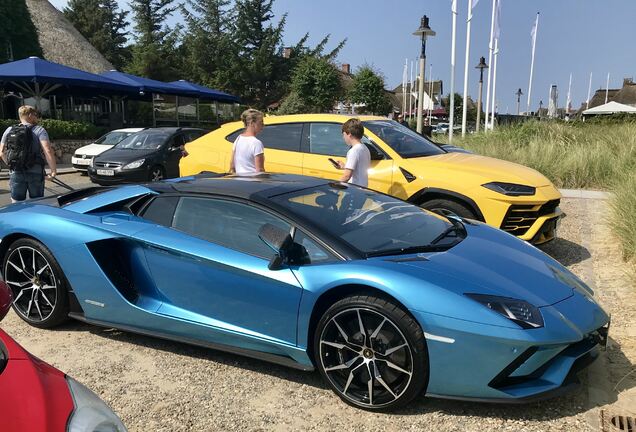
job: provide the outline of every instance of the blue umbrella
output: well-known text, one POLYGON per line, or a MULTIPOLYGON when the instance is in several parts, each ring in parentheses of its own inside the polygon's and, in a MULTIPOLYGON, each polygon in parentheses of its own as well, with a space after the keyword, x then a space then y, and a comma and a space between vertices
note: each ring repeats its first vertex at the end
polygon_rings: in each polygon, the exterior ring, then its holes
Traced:
POLYGON ((78 93, 82 94, 88 91, 95 93, 114 93, 125 94, 138 92, 140 88, 112 80, 108 78, 34 57, 8 63, 0 64, 0 86, 22 92, 37 98, 41 98, 54 91, 59 90, 69 93, 78 93))
POLYGON ((199 97, 199 94, 195 91, 183 88, 172 83, 167 83, 147 78, 137 76, 114 70, 103 72, 99 75, 121 83, 138 87, 140 92, 147 93, 152 93, 167 94, 179 96, 194 97, 199 97))
POLYGON ((226 93, 184 80, 170 82, 169 84, 174 85, 186 90, 197 92, 199 99, 207 99, 225 102, 240 103, 240 99, 237 97, 226 93))

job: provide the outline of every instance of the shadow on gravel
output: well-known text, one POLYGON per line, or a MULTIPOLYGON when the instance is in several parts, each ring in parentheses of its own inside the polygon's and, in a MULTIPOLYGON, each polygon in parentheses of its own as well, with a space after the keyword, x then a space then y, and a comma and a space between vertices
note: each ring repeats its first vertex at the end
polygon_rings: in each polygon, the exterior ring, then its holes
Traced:
POLYGON ((591 257, 590 253, 587 249, 576 243, 562 238, 558 238, 553 241, 539 247, 539 249, 546 253, 561 263, 562 265, 567 266, 573 265, 581 262, 591 257))
MULTIPOLYGON (((588 369, 579 373, 581 385, 573 391, 565 395, 544 401, 518 405, 459 401, 429 398, 420 396, 405 408, 385 415, 419 415, 429 413, 442 413, 449 416, 462 416, 488 418, 499 421, 549 421, 577 415, 588 411, 594 407, 615 402, 619 392, 624 392, 636 386, 636 376, 624 376, 635 367, 622 352, 618 343, 610 340, 608 351, 600 353, 605 357, 610 367, 608 382, 600 389, 594 389, 595 397, 591 401, 589 396, 592 391, 588 382, 588 369), (598 390, 601 390, 602 397, 598 398, 598 390)), ((199 359, 271 376, 288 381, 321 389, 329 389, 317 372, 305 372, 255 359, 212 349, 126 332, 115 329, 103 328, 73 320, 52 330, 54 331, 87 331, 97 336, 124 343, 128 343, 141 347, 199 359)), ((334 393, 333 404, 341 403, 334 393)))
POLYGON ((322 389, 328 389, 317 372, 306 372, 257 359, 204 347, 200 347, 182 342, 178 342, 134 333, 111 328, 101 327, 74 320, 71 320, 48 331, 68 331, 89 332, 97 336, 150 349, 159 350, 178 355, 186 356, 252 371, 258 373, 264 373, 281 379, 322 389))

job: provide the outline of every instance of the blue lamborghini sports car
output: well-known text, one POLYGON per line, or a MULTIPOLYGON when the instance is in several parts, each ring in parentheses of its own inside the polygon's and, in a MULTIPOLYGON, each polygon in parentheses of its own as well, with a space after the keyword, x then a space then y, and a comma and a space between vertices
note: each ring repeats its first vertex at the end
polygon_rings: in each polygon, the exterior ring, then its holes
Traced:
POLYGON ((308 177, 285 175, 242 177, 203 175, 143 185, 91 188, 5 207, 0 210, 0 253, 4 278, 13 290, 14 310, 27 323, 44 328, 55 326, 69 317, 90 323, 220 349, 307 370, 318 369, 332 389, 347 403, 369 410, 388 410, 407 403, 421 393, 439 397, 508 402, 528 401, 554 395, 576 383, 576 372, 595 358, 606 341, 609 317, 593 299, 591 290, 564 267, 534 247, 506 233, 477 222, 434 214, 392 197, 354 186, 308 177))

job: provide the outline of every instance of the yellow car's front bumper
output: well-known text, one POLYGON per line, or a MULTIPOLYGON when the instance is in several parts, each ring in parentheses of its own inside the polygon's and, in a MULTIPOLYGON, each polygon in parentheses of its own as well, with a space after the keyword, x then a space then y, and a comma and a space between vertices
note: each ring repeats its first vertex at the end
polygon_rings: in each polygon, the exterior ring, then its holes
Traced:
POLYGON ((531 197, 509 197, 505 199, 493 196, 483 202, 481 207, 486 209, 485 215, 487 222, 499 228, 533 244, 541 244, 555 239, 559 221, 564 214, 559 207, 561 196, 558 190, 551 185, 538 188, 535 195, 531 197))

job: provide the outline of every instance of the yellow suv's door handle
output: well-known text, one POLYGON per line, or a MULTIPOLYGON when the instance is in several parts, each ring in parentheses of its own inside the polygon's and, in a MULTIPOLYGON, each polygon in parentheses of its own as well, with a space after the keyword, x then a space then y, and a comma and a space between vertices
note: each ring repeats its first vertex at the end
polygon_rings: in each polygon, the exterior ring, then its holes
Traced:
POLYGON ((317 175, 321 173, 320 172, 316 170, 309 170, 308 173, 311 174, 317 175))

